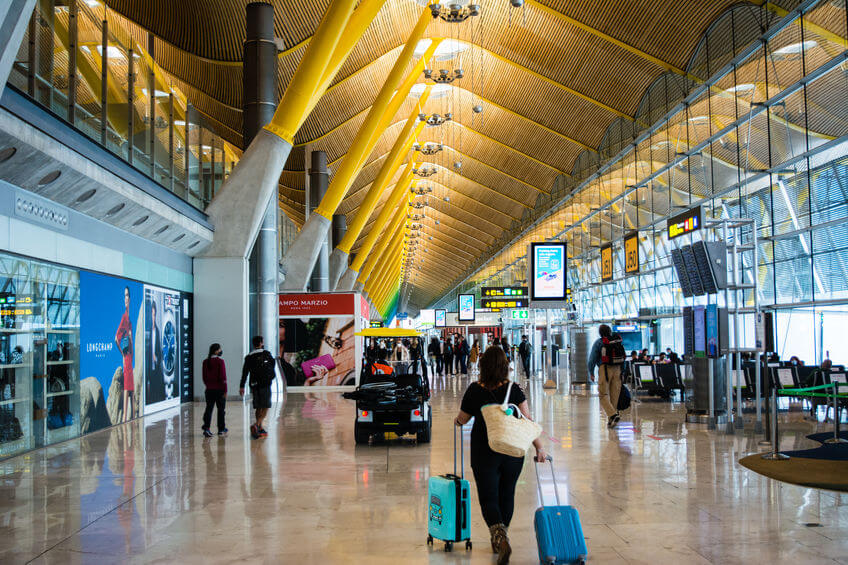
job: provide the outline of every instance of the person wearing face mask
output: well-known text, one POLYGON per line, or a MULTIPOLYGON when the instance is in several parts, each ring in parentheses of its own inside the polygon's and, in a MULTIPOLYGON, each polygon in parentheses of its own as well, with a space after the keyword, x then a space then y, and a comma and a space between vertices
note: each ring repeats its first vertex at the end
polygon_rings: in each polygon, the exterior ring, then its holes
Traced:
POLYGON ((208 438, 213 436, 210 429, 212 413, 217 406, 217 421, 218 435, 223 437, 228 431, 225 425, 225 409, 227 388, 226 369, 222 356, 223 352, 220 344, 214 343, 210 346, 208 357, 202 362, 202 376, 205 387, 206 408, 203 415, 203 435, 208 438))

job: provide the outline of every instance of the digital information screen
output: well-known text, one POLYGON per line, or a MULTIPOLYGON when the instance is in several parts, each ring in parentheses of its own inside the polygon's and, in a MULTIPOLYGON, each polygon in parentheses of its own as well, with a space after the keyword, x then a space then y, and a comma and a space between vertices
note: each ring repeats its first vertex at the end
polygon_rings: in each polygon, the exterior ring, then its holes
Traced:
POLYGON ((506 297, 502 298, 481 298, 481 308, 499 309, 528 308, 528 298, 511 298, 506 297))
POLYGON ((482 298, 491 297, 528 297, 528 287, 524 286, 519 287, 482 287, 481 294, 482 298))
POLYGON ((422 309, 420 313, 420 324, 423 326, 435 326, 435 309, 422 309))
POLYGON ((566 301, 566 272, 565 267, 566 245, 562 243, 535 242, 530 244, 531 266, 530 289, 531 301, 566 301))
POLYGON ((446 327, 446 309, 435 309, 435 327, 446 327))
POLYGON ((475 295, 471 294, 460 294, 458 297, 458 321, 463 322, 473 322, 475 319, 475 295))
POLYGON ((613 280, 613 252, 612 245, 608 244, 600 249, 601 256, 601 282, 607 282, 613 280))
POLYGON ((639 272, 639 242, 638 233, 633 232, 624 239, 625 269, 625 274, 635 274, 639 272))
POLYGON ((706 310, 705 306, 695 306, 693 309, 693 326, 694 344, 693 342, 694 354, 697 357, 706 357, 706 310))
POLYGON ((701 207, 697 206, 667 220, 667 231, 668 239, 671 240, 686 234, 691 233, 700 229, 702 224, 702 214, 701 207))

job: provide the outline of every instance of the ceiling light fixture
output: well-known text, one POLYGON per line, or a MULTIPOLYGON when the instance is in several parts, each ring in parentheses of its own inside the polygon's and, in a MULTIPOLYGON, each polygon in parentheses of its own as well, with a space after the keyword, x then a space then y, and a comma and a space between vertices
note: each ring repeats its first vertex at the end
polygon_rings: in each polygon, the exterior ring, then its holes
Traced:
POLYGON ((441 143, 433 142, 428 142, 422 145, 417 142, 413 144, 413 150, 422 153, 423 155, 430 156, 437 154, 443 150, 443 146, 441 143))
POLYGON ((433 18, 439 18, 448 23, 459 23, 463 22, 469 18, 480 15, 481 10, 480 6, 476 4, 468 4, 467 6, 457 3, 452 3, 446 6, 437 3, 429 5, 433 18))
POLYGON ((421 166, 422 167, 413 168, 413 174, 423 178, 427 178, 436 174, 438 169, 433 165, 428 163, 421 166))
POLYGON ((440 126, 446 122, 452 120, 452 113, 448 112, 443 115, 436 113, 429 115, 423 113, 419 114, 419 120, 426 122, 428 127, 435 127, 440 126))
POLYGON ((458 79, 462 79, 464 76, 464 72, 462 68, 457 68, 452 71, 445 69, 440 69, 437 74, 434 74, 433 69, 425 68, 423 72, 425 80, 430 80, 437 84, 449 84, 458 79))

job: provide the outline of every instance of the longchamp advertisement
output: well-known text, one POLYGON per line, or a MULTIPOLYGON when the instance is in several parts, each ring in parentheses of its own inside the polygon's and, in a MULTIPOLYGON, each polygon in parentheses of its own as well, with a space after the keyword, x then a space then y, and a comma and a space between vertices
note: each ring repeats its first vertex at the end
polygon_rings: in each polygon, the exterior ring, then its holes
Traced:
POLYGON ((280 350, 283 361, 283 372, 288 387, 320 387, 353 386, 357 383, 361 354, 359 340, 354 334, 360 329, 362 315, 359 295, 351 293, 333 294, 281 294, 279 300, 279 338, 280 350))

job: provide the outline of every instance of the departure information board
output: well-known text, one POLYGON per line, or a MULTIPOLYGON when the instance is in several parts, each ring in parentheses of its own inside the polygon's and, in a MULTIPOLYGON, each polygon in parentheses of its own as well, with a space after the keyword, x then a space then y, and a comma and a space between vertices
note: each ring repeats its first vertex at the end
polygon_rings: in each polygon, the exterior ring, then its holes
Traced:
POLYGON ((600 252, 601 260, 601 282, 607 282, 613 280, 613 252, 612 245, 609 244, 601 248, 600 252))
POLYGON ((528 287, 524 286, 518 286, 516 287, 483 287, 481 291, 481 295, 483 298, 490 297, 528 297, 528 287))
POLYGON ((639 272, 639 242, 638 233, 635 232, 625 237, 624 242, 625 266, 625 274, 634 274, 639 272))
POLYGON ((499 309, 528 308, 528 298, 511 298, 507 297, 497 298, 484 298, 481 299, 481 308, 499 309))
POLYGON ((697 206, 667 220, 667 231, 668 239, 671 240, 686 234, 691 233, 700 229, 702 224, 702 214, 701 207, 697 206))

